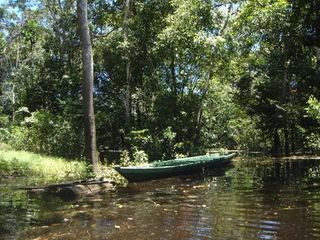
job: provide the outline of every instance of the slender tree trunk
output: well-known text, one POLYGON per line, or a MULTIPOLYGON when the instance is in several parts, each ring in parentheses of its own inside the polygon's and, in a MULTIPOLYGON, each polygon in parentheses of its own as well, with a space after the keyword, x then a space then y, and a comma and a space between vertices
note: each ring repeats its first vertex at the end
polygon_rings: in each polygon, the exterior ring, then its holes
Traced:
POLYGON ((131 125, 131 120, 132 110, 131 112, 132 106, 132 99, 131 94, 132 96, 131 89, 131 69, 131 65, 130 60, 128 60, 126 68, 126 91, 125 108, 125 120, 127 129, 130 129, 131 125))
MULTIPOLYGON (((131 91, 132 85, 132 84, 131 63, 129 53, 129 49, 127 49, 126 58, 126 86, 125 107, 125 118, 126 128, 129 130, 131 126, 131 122, 132 96, 132 89, 131 91)), ((131 9, 130 4, 131 6, 131 0, 125 0, 124 13, 124 40, 127 44, 128 43, 129 29, 129 19, 131 15, 131 9)))
POLYGON ((170 66, 171 77, 172 83, 171 82, 172 86, 172 90, 175 95, 177 95, 177 82, 175 68, 175 54, 173 49, 172 52, 170 66))
POLYGON ((85 144, 85 153, 87 158, 92 164, 93 172, 96 174, 98 171, 97 157, 96 138, 95 120, 93 100, 93 57, 91 41, 89 31, 87 13, 87 0, 77 0, 77 10, 78 16, 79 30, 82 52, 82 60, 83 82, 83 100, 84 112, 85 144))
POLYGON ((272 155, 275 157, 279 157, 280 155, 281 150, 280 147, 281 149, 280 142, 280 138, 277 127, 275 130, 274 128, 273 139, 273 144, 272 155))
POLYGON ((195 130, 196 128, 195 139, 194 144, 197 148, 201 146, 201 131, 202 125, 201 127, 202 120, 203 110, 202 106, 202 102, 201 101, 200 105, 199 109, 198 109, 196 125, 195 130))
POLYGON ((315 47, 316 53, 316 57, 318 62, 320 62, 320 47, 315 47))
POLYGON ((284 136, 285 140, 284 138, 285 141, 284 146, 285 144, 284 148, 285 146, 285 155, 288 156, 289 156, 290 151, 289 142, 289 132, 288 128, 285 127, 284 130, 284 136))
POLYGON ((296 149, 295 148, 295 130, 293 125, 291 128, 291 149, 292 153, 295 153, 296 149))
POLYGON ((16 111, 15 108, 16 99, 15 92, 15 86, 13 83, 12 90, 12 122, 15 122, 16 111))
POLYGON ((196 128, 195 145, 198 147, 202 146, 201 145, 201 134, 202 126, 203 108, 204 100, 206 99, 208 91, 209 91, 210 81, 212 79, 213 75, 212 69, 214 64, 210 63, 211 66, 209 72, 208 79, 207 77, 205 88, 201 97, 199 104, 199 106, 197 115, 196 128))

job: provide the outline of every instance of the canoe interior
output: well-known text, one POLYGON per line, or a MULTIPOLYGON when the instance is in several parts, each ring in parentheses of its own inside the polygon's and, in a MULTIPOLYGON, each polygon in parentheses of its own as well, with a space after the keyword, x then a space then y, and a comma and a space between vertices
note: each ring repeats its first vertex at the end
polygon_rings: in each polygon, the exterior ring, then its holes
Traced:
POLYGON ((169 160, 163 161, 159 161, 151 163, 147 166, 152 167, 156 167, 175 166, 179 166, 189 164, 194 164, 209 161, 221 160, 221 156, 217 154, 213 154, 215 155, 207 155, 192 157, 176 159, 169 160))

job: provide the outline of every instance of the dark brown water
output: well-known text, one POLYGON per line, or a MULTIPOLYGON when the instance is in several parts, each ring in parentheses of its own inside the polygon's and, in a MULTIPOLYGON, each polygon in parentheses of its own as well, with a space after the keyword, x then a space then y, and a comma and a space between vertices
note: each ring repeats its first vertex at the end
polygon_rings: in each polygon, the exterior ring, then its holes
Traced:
POLYGON ((201 175, 185 176, 130 185, 115 192, 69 201, 64 201, 56 197, 40 195, 31 196, 22 191, 13 190, 11 186, 25 184, 25 179, 0 180, 0 239, 137 239, 272 239, 305 240, 320 239, 320 161, 309 160, 299 161, 268 161, 261 159, 247 161, 243 159, 234 163, 232 168, 217 172, 212 172, 201 175))

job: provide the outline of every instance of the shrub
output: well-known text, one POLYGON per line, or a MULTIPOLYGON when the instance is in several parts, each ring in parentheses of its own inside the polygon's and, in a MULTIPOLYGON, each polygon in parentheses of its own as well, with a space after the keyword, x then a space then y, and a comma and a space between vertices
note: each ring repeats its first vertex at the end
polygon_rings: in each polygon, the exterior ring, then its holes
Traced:
POLYGON ((3 142, 7 142, 9 141, 11 136, 10 131, 6 128, 0 128, 0 141, 3 142))
POLYGON ((255 119, 253 119, 247 116, 243 115, 229 121, 229 126, 231 134, 230 133, 231 136, 234 140, 238 149, 247 150, 258 150, 265 149, 267 148, 265 139, 263 138, 264 136, 263 132, 257 127, 255 119))
POLYGON ((121 166, 138 165, 142 164, 147 163, 149 159, 147 154, 143 150, 139 150, 136 148, 134 148, 132 156, 132 158, 131 159, 129 153, 127 150, 123 150, 120 157, 120 162, 119 162, 121 166))
POLYGON ((308 134, 305 138, 305 148, 311 150, 313 152, 319 153, 320 151, 320 134, 315 133, 312 133, 308 134))
POLYGON ((127 150, 123 150, 120 155, 120 159, 119 164, 122 166, 129 166, 130 164, 130 159, 129 152, 127 150))
POLYGON ((63 116, 57 116, 45 110, 41 110, 34 112, 32 112, 30 116, 24 118, 21 124, 13 126, 11 129, 11 135, 8 141, 16 150, 25 150, 38 153, 42 153, 70 158, 80 158, 83 152, 83 133, 82 131, 71 118, 63 116))
POLYGON ((135 149, 134 153, 133 154, 133 161, 134 165, 138 165, 143 164, 148 162, 149 158, 148 159, 148 154, 147 154, 142 150, 135 149))
POLYGON ((163 135, 162 138, 161 143, 163 150, 163 154, 162 158, 165 159, 170 159, 174 158, 175 154, 175 142, 176 134, 172 129, 170 126, 165 129, 164 130, 162 134, 163 135))

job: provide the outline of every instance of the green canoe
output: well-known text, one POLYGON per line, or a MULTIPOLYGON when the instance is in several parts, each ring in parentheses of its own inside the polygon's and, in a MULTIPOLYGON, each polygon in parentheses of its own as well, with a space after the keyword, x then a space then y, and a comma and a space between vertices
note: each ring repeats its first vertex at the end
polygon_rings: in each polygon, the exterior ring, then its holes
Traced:
POLYGON ((207 155, 177 159, 170 160, 164 161, 158 161, 151 163, 143 165, 126 167, 120 167, 118 166, 114 168, 118 172, 130 182, 136 182, 149 180, 168 177, 195 172, 201 171, 204 169, 208 169, 222 166, 230 162, 232 158, 237 154, 234 153, 224 155, 207 155))

